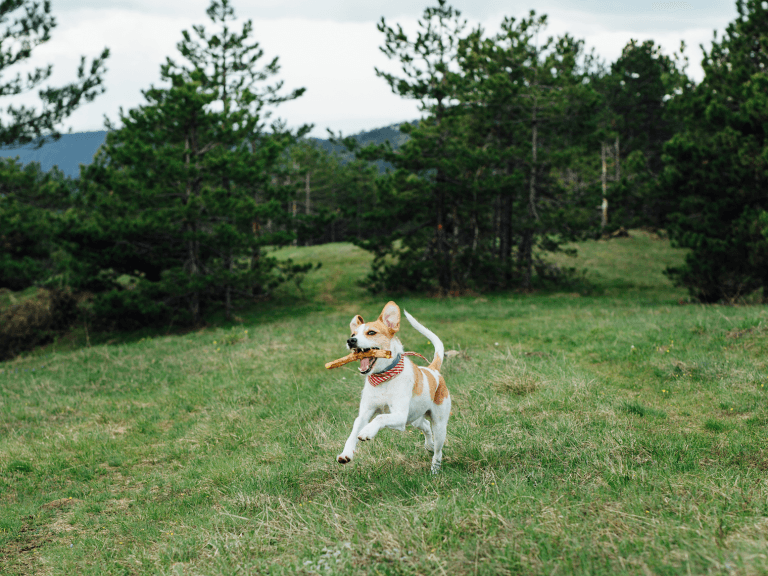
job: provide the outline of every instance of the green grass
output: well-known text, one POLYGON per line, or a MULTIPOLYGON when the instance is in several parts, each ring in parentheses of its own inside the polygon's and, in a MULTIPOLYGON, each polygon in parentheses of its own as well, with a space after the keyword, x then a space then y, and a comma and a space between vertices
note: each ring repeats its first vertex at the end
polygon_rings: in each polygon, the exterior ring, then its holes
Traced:
MULTIPOLYGON (((382 431, 374 441, 361 445, 354 461, 345 467, 336 463, 356 412, 362 382, 352 366, 326 372, 322 363, 342 355, 351 315, 377 316, 388 297, 367 295, 356 281, 367 272, 368 255, 347 244, 280 250, 277 256, 324 263, 301 287, 285 286, 261 309, 239 311, 240 322, 181 335, 91 336, 91 348, 76 339, 0 365, 0 574, 768 574, 768 309, 688 305, 686 294, 670 285, 659 269, 682 258, 663 241, 635 232, 632 238, 580 244, 580 258, 567 263, 587 270, 595 288, 588 293, 499 294, 443 300, 409 297, 396 300, 460 354, 447 360, 443 371, 454 401, 441 475, 429 475, 430 458, 417 431, 382 431)), ((431 346, 407 324, 401 332, 406 349, 432 355, 431 346)))

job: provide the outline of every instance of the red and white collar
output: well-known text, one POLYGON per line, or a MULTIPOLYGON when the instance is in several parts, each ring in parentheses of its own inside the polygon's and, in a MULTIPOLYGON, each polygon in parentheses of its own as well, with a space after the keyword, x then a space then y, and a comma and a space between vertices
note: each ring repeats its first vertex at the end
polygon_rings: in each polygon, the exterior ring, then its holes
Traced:
POLYGON ((403 372, 404 368, 404 356, 418 356, 427 361, 428 361, 423 355, 413 352, 403 352, 400 356, 399 361, 391 368, 383 372, 368 375, 368 382, 374 387, 379 385, 393 378, 403 372))

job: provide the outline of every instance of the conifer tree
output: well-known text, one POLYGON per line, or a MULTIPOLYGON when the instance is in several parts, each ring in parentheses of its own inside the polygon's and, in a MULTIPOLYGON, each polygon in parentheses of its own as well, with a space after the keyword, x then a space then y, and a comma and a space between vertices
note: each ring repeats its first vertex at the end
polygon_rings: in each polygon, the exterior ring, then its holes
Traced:
MULTIPOLYGON (((409 38, 400 25, 389 27, 383 17, 377 28, 386 36, 381 51, 389 58, 400 62, 402 75, 398 76, 376 69, 377 75, 385 79, 394 93, 406 98, 417 100, 424 117, 418 126, 405 124, 400 127, 411 139, 396 153, 386 150, 382 156, 402 172, 395 177, 402 182, 393 186, 385 185, 382 194, 386 197, 393 194, 401 197, 397 201, 407 215, 408 231, 400 230, 396 234, 403 244, 397 249, 392 242, 370 242, 366 245, 378 252, 374 267, 384 267, 385 254, 396 252, 400 263, 398 273, 409 288, 424 288, 436 277, 439 291, 445 294, 456 288, 455 263, 458 216, 451 207, 457 193, 456 158, 453 148, 458 142, 456 131, 458 119, 453 113, 455 104, 455 85, 451 82, 458 45, 466 25, 459 12, 447 4, 447 0, 438 0, 437 5, 426 9, 415 37, 409 38), (430 174, 417 180, 408 177, 409 174, 430 174)), ((380 203, 390 212, 384 217, 391 219, 399 218, 390 200, 380 203)), ((377 154, 369 152, 367 158, 374 158, 377 154)))
POLYGON ((485 39, 481 29, 464 34, 465 25, 458 12, 442 1, 426 10, 415 38, 410 40, 401 29, 379 25, 385 36, 384 52, 402 65, 402 76, 383 75, 397 94, 419 99, 424 116, 417 125, 402 128, 411 138, 396 151, 379 146, 363 151, 362 158, 382 157, 396 167, 394 174, 379 181, 379 204, 369 212, 368 222, 393 222, 391 227, 360 244, 376 253, 370 280, 376 287, 434 291, 444 294, 465 290, 513 287, 531 288, 534 266, 542 273, 548 272, 533 256, 536 249, 553 250, 590 227, 589 216, 584 213, 585 198, 568 192, 559 182, 558 172, 580 151, 594 128, 589 119, 600 101, 586 73, 589 64, 580 43, 567 36, 536 44, 537 32, 547 21, 534 15, 518 23, 508 18, 498 36, 485 39))
POLYGON ((764 302, 768 302, 768 218, 764 215, 768 209, 768 171, 766 164, 768 141, 768 57, 765 32, 768 28, 768 4, 759 0, 739 0, 736 4, 739 16, 729 24, 722 39, 714 41, 710 51, 705 51, 702 63, 705 79, 677 104, 678 113, 684 114, 686 129, 673 137, 665 147, 663 182, 667 193, 677 197, 679 210, 670 216, 670 234, 674 244, 691 249, 683 267, 667 270, 679 284, 687 287, 693 296, 704 302, 731 301, 762 288, 764 302))
POLYGON ((284 243, 290 236, 283 225, 287 222, 286 202, 289 194, 278 177, 280 155, 295 137, 278 122, 266 127, 267 107, 300 96, 302 89, 281 96, 280 83, 264 87, 264 82, 280 70, 276 59, 260 69, 257 63, 263 54, 257 43, 249 43, 253 25, 249 20, 238 34, 228 28, 235 15, 227 0, 212 0, 207 14, 218 29, 209 35, 203 26, 195 26, 196 40, 186 31, 177 47, 187 63, 179 64, 170 59, 161 67, 161 78, 171 87, 145 90, 146 104, 121 115, 122 126, 110 132, 100 158, 86 173, 91 189, 90 197, 102 217, 99 235, 107 245, 95 267, 138 276, 151 302, 177 307, 183 302, 193 323, 200 322, 204 302, 223 302, 227 316, 231 311, 232 294, 249 295, 267 288, 277 277, 275 261, 261 256, 262 245, 284 243), (273 231, 263 225, 269 221, 273 231))
MULTIPOLYGON (((24 73, 13 73, 13 69, 25 66, 35 48, 49 40, 56 23, 50 12, 50 1, 36 2, 25 0, 1 0, 0 8, 0 97, 19 96, 38 89, 39 104, 6 105, 0 120, 0 147, 18 146, 34 142, 39 146, 48 140, 59 138, 59 125, 81 105, 92 100, 104 91, 103 78, 109 50, 105 50, 88 65, 85 58, 81 59, 76 81, 60 87, 44 86, 52 75, 52 66, 37 67, 24 73)), ((62 252, 58 236, 63 212, 68 206, 72 185, 58 171, 42 174, 39 165, 32 164, 22 168, 13 160, 1 159, 0 164, 0 286, 18 290, 37 284, 48 282, 61 271, 62 252)))
MULTIPOLYGON (((36 140, 40 146, 47 138, 59 138, 57 130, 63 120, 72 114, 82 103, 91 101, 104 91, 103 78, 105 71, 105 63, 110 51, 106 49, 87 66, 86 57, 81 58, 76 81, 58 88, 48 86, 39 90, 40 106, 20 105, 8 105, 4 110, 7 120, 0 122, 0 147, 23 145, 36 140)), ((56 25, 55 19, 50 12, 50 1, 2 0, 0 4, 0 46, 0 76, 7 77, 8 69, 25 63, 31 56, 34 49, 50 39, 50 32, 56 25)), ((43 85, 52 75, 52 65, 37 67, 23 74, 17 73, 9 79, 0 82, 0 96, 13 96, 28 93, 43 85)))
POLYGON ((615 169, 611 194, 614 226, 640 226, 665 227, 667 215, 675 205, 674 197, 664 193, 658 182, 663 167, 662 156, 664 143, 683 127, 682 115, 677 113, 676 104, 694 85, 686 74, 687 60, 684 54, 685 46, 682 42, 680 51, 670 56, 663 54, 659 46, 649 39, 641 43, 633 39, 624 48, 621 55, 610 67, 610 72, 599 79, 600 89, 605 96, 607 117, 603 143, 608 145, 615 169))
POLYGON ((590 226, 583 213, 585 199, 567 191, 558 178, 559 173, 584 152, 596 129, 593 119, 599 104, 599 97, 589 82, 590 55, 584 54, 583 43, 567 35, 560 38, 539 38, 546 25, 546 16, 537 17, 532 11, 527 19, 504 19, 499 35, 482 40, 479 30, 462 45, 460 61, 466 87, 459 98, 467 104, 476 131, 487 136, 482 144, 489 184, 497 188, 496 242, 499 267, 504 271, 503 285, 510 285, 515 275, 519 286, 526 290, 531 289, 535 247, 555 251, 563 241, 572 239, 590 226))
POLYGON ((46 173, 41 171, 39 164, 31 163, 23 167, 14 159, 0 158, 0 288, 8 288, 12 290, 22 290, 32 285, 49 284, 56 280, 65 280, 61 277, 53 278, 65 271, 62 266, 64 257, 60 235, 66 224, 65 210, 70 206, 75 188, 72 181, 55 168, 46 173))

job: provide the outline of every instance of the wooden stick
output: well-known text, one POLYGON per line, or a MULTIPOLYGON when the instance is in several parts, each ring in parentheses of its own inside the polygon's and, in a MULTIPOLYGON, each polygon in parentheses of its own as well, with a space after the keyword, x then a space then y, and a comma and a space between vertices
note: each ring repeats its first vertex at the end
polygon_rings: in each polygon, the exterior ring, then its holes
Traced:
POLYGON ((329 362, 325 364, 326 369, 331 369, 339 367, 348 363, 363 359, 364 358, 384 358, 391 359, 391 351, 372 349, 365 352, 356 353, 352 353, 342 358, 329 362))

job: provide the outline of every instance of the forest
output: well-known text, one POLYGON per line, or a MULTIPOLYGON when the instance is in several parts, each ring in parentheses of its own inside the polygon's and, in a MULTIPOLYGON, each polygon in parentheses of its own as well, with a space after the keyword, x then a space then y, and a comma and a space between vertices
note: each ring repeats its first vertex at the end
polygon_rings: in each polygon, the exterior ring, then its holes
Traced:
MULTIPOLYGON (((177 54, 159 69, 159 86, 144 90, 144 104, 122 112, 93 161, 74 178, 9 159, 0 159, 0 291, 40 289, 38 305, 51 310, 43 334, 84 314, 95 327, 126 329, 153 324, 199 325, 210 311, 222 310, 228 319, 239 304, 265 301, 276 286, 302 277, 323 262, 298 264, 271 256, 273 248, 351 241, 375 256, 366 283, 372 291, 450 296, 508 290, 527 292, 574 281, 572 269, 552 264, 551 254, 570 251, 571 242, 644 228, 668 235, 674 246, 689 249, 684 264, 664 271, 700 303, 733 303, 755 295, 768 303, 768 45, 768 8, 760 0, 737 1, 738 16, 703 55, 704 79, 697 84, 688 75, 685 48, 667 55, 651 40, 629 40, 617 61, 606 64, 572 35, 548 36, 546 14, 505 19, 498 30, 473 29, 446 0, 426 9, 415 36, 381 18, 382 51, 401 68, 399 75, 376 70, 396 95, 419 102, 421 118, 401 123, 397 138, 367 145, 339 134, 324 148, 306 137, 310 127, 291 130, 273 116, 280 104, 301 97, 304 90, 284 91, 277 57, 268 63, 248 21, 237 31, 231 25, 236 16, 229 0, 211 0, 207 23, 182 32, 177 54)), ((42 110, 9 107, 0 132, 0 144, 6 147, 55 139, 63 118, 101 93, 107 50, 89 65, 84 58, 75 83, 41 92, 42 110)), ((28 47, 2 55, 4 69, 23 61, 53 28, 48 6, 18 0, 2 4, 3 18, 22 13, 4 34, 28 47)), ((0 346, 8 356, 38 341, 42 330, 19 324, 0 346)), ((17 306, 0 311, 0 322, 9 326, 28 313, 17 306)), ((5 81, 3 95, 30 89, 18 80, 5 81)), ((47 78, 45 69, 29 80, 35 86, 47 78)))

